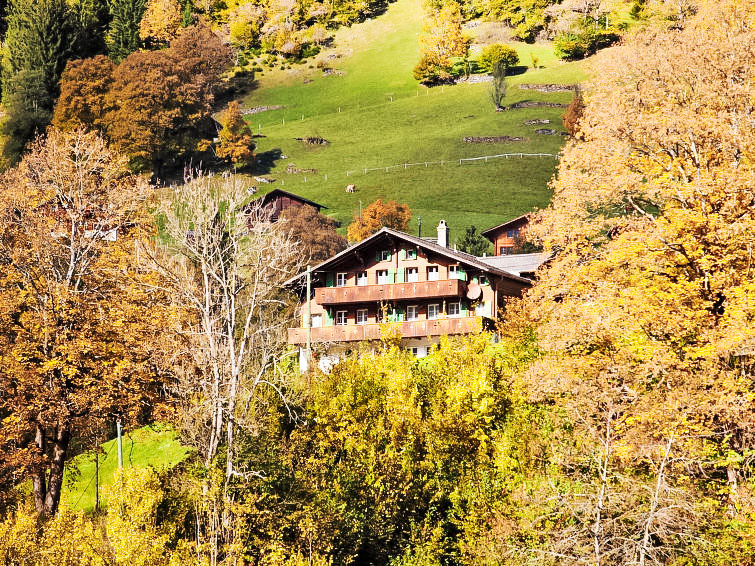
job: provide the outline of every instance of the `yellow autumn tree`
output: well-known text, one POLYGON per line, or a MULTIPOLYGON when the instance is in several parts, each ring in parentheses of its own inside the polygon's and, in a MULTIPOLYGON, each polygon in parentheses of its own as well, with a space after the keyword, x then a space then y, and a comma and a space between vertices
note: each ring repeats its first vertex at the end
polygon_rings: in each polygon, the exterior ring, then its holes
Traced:
POLYGON ((382 199, 377 199, 362 211, 347 228, 347 237, 350 243, 357 242, 371 235, 384 227, 395 229, 401 231, 406 231, 411 217, 411 212, 407 204, 400 204, 394 200, 383 201, 382 199))
POLYGON ((181 8, 177 0, 149 0, 140 24, 139 31, 139 36, 146 45, 154 48, 164 46, 168 44, 177 36, 181 23, 181 8))
POLYGON ((228 104, 227 110, 221 116, 222 129, 219 133, 219 142, 215 153, 219 158, 227 160, 235 166, 243 166, 252 163, 254 159, 254 151, 255 146, 248 123, 244 120, 237 101, 233 101, 228 104))
POLYGON ((64 469, 72 444, 82 433, 112 422, 116 415, 134 423, 154 402, 160 383, 157 371, 164 328, 171 325, 157 281, 139 266, 136 255, 151 237, 151 220, 144 207, 151 187, 129 172, 126 159, 110 150, 102 137, 79 128, 65 133, 50 128, 45 138, 39 138, 18 167, 5 173, 0 180, 0 335, 0 413, 4 416, 0 432, 0 469, 11 469, 17 482, 29 479, 38 514, 53 515, 59 507, 64 469))
POLYGON ((752 543, 753 492, 745 480, 752 472, 749 460, 755 416, 755 389, 747 356, 755 339, 755 279, 752 274, 752 235, 755 225, 755 132, 749 123, 755 91, 755 31, 751 24, 752 5, 731 1, 705 10, 685 30, 642 33, 595 63, 594 79, 587 89, 579 139, 566 146, 553 187, 553 202, 531 230, 557 255, 525 300, 523 310, 537 331, 542 356, 527 373, 531 398, 557 403, 571 414, 579 451, 563 446, 564 462, 585 462, 588 472, 569 470, 570 480, 588 486, 562 510, 571 521, 550 539, 547 550, 569 555, 589 549, 591 563, 669 563, 699 552, 713 560, 705 546, 716 536, 729 541, 730 561, 738 564, 752 543))
POLYGON ((468 50, 469 40, 463 36, 461 27, 462 19, 459 3, 451 2, 439 9, 433 11, 424 18, 423 31, 419 38, 421 58, 414 70, 414 77, 424 83, 433 83, 450 79, 450 72, 453 57, 463 57, 468 50))

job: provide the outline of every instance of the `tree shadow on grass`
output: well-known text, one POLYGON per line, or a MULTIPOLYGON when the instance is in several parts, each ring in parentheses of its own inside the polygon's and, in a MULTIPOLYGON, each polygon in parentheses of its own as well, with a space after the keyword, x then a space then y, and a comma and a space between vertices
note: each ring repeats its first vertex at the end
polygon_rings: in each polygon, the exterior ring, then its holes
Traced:
POLYGON ((251 167, 250 172, 257 175, 269 174, 275 165, 277 160, 281 159, 282 155, 282 151, 279 147, 274 149, 268 150, 263 152, 257 153, 255 164, 251 167))

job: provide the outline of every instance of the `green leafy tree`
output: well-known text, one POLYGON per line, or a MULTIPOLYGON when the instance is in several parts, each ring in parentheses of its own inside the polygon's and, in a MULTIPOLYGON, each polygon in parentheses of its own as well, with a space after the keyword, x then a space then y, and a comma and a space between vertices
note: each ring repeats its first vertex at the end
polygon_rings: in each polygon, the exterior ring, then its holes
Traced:
POLYGON ((503 44, 494 44, 484 47, 478 59, 478 65, 480 69, 488 73, 494 73, 498 66, 502 65, 506 72, 519 63, 519 57, 515 48, 503 44))
POLYGON ((473 225, 466 228, 464 233, 460 239, 457 242, 458 249, 462 251, 476 256, 480 256, 489 251, 491 245, 490 241, 478 232, 476 226, 473 225))
POLYGON ((107 36, 108 53, 114 61, 120 62, 142 45, 139 34, 141 21, 146 8, 146 0, 111 0, 110 7, 111 21, 107 36))

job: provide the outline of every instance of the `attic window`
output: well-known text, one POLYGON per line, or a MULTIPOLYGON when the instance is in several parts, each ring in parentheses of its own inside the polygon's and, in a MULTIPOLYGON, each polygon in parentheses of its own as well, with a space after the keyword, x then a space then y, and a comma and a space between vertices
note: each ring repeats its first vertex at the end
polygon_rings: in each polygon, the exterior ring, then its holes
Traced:
POLYGON ((389 250, 379 250, 377 253, 377 261, 380 262, 385 261, 389 261, 391 258, 391 251, 389 250))
POLYGON ((415 249, 408 249, 406 252, 406 256, 407 260, 416 260, 417 258, 417 250, 415 249))

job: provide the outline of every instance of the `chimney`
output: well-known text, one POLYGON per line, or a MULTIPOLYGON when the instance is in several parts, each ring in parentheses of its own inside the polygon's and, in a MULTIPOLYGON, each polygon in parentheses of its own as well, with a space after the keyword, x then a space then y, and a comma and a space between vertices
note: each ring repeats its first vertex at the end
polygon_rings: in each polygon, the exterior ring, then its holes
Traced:
POLYGON ((438 234, 437 242, 439 246, 448 247, 449 243, 449 232, 448 227, 445 220, 441 220, 437 228, 437 236, 438 234))

